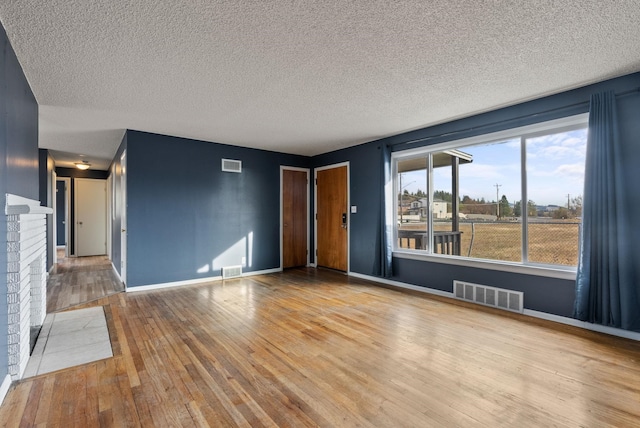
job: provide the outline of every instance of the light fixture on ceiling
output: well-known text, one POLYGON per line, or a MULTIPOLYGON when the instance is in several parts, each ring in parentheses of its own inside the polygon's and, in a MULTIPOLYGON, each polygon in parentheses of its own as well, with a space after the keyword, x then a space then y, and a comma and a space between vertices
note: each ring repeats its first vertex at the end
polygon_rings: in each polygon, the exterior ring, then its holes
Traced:
POLYGON ((85 160, 81 161, 83 162, 79 162, 75 163, 75 165, 78 169, 82 170, 86 170, 90 168, 91 165, 85 160))

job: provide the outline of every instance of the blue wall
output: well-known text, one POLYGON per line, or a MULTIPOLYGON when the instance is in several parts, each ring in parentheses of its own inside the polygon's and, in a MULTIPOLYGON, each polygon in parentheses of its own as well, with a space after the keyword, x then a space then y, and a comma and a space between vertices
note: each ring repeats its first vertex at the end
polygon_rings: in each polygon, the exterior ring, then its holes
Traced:
POLYGON ((6 252, 6 216, 3 211, 6 204, 6 192, 37 200, 39 196, 38 191, 38 108, 37 103, 3 28, 0 24, 0 383, 8 373, 7 348, 7 293, 6 270, 7 263, 6 252))
MULTIPOLYGON (((617 93, 636 91, 618 98, 620 128, 626 151, 626 164, 620 165, 631 182, 640 182, 640 93, 640 72, 574 90, 471 117, 399 135, 354 147, 314 157, 312 166, 317 167, 344 161, 350 161, 351 192, 351 205, 358 205, 358 214, 351 214, 350 238, 351 242, 350 260, 352 272, 375 276, 380 274, 380 211, 381 197, 380 186, 381 144, 391 145, 393 152, 497 131, 586 112, 590 95, 595 92, 612 89, 617 93), (427 140, 407 144, 418 139, 427 140)), ((394 258, 393 265, 394 275, 392 280, 451 292, 453 279, 475 282, 525 292, 525 308, 564 316, 571 316, 575 294, 575 281, 564 280, 422 261, 394 258)), ((634 218, 640 218, 640 191, 628 196, 629 214, 634 218)), ((640 227, 634 231, 634 242, 640 243, 640 227)), ((637 262, 640 267, 640 255, 637 262)))
POLYGON ((243 255, 248 259, 243 271, 248 272, 272 269, 280 267, 280 165, 307 167, 309 159, 305 157, 133 131, 128 131, 126 136, 127 154, 127 287, 219 276, 221 267, 240 263, 243 255), (221 172, 221 158, 242 160, 242 174, 221 172))

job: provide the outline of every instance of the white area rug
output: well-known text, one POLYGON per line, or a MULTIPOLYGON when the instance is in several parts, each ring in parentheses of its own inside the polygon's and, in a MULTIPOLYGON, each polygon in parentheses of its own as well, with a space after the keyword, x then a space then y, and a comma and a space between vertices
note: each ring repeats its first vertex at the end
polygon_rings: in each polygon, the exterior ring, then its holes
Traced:
POLYGON ((23 378, 34 376, 84 364, 114 356, 113 355, 103 307, 96 307, 51 314, 47 315, 24 374, 23 378))

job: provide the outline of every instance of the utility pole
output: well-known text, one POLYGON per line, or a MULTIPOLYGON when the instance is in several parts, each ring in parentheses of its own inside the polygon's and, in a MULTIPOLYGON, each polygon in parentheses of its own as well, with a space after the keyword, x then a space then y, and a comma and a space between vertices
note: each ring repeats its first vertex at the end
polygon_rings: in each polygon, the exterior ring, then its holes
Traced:
POLYGON ((567 210, 570 210, 570 194, 567 194, 567 210))
POLYGON ((497 210, 496 209, 497 217, 498 218, 500 217, 499 206, 500 203, 499 198, 499 188, 503 185, 497 184, 493 185, 496 187, 496 204, 497 210))

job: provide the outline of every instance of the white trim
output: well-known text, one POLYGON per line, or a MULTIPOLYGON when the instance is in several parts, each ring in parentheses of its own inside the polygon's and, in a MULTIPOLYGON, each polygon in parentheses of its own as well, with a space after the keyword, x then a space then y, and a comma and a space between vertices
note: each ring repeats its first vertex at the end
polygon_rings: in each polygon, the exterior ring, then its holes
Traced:
POLYGON ((107 249, 107 225, 108 221, 107 202, 107 179, 89 178, 80 177, 78 178, 73 178, 74 190, 74 222, 73 226, 74 230, 74 252, 77 257, 80 235, 78 225, 80 224, 78 219, 79 215, 78 212, 85 203, 84 201, 80 199, 83 195, 80 195, 78 191, 78 183, 100 183, 104 185, 104 224, 99 226, 104 229, 104 253, 94 255, 106 255, 107 249))
POLYGON ((51 199, 49 202, 51 205, 52 210, 51 231, 51 240, 48 244, 52 252, 51 268, 50 266, 49 271, 57 264, 57 175, 54 168, 51 172, 51 199))
MULTIPOLYGON (((128 225, 127 221, 128 217, 127 198, 127 180, 128 168, 127 164, 128 160, 127 155, 127 151, 125 148, 120 157, 120 174, 118 179, 120 186, 120 193, 116 195, 115 194, 116 210, 119 203, 120 209, 118 212, 120 215, 120 265, 121 279, 126 287, 128 272, 128 225)), ((114 181, 114 189, 118 186, 114 181)))
POLYGON ((125 290, 126 292, 126 284, 123 282, 121 277, 114 264, 112 260, 110 260, 110 263, 115 274, 119 281, 120 280, 124 285, 125 290))
POLYGON ((348 161, 338 163, 314 168, 314 219, 313 217, 314 225, 314 261, 315 259, 314 267, 317 266, 317 244, 318 240, 317 221, 317 172, 324 170, 337 168, 346 166, 347 170, 347 208, 347 268, 346 273, 350 274, 350 247, 351 213, 350 206, 351 208, 350 189, 350 162, 348 161))
POLYGON ((276 268, 268 269, 258 271, 244 272, 243 271, 242 277, 246 277, 276 273, 282 272, 284 270, 280 267, 276 268))
POLYGON ((53 209, 48 207, 40 206, 40 201, 30 199, 7 193, 6 196, 5 215, 35 214, 53 214, 53 209))
POLYGON ((424 254, 411 251, 399 251, 393 251, 393 257, 404 259, 423 261, 469 267, 473 268, 507 272, 568 280, 575 280, 577 273, 576 268, 570 268, 543 266, 538 266, 527 264, 514 263, 484 259, 475 259, 458 256, 451 256, 435 254, 424 254))
MULTIPOLYGON (((187 280, 164 283, 153 284, 140 286, 128 287, 124 288, 126 292, 134 292, 154 290, 175 287, 200 284, 210 282, 222 281, 222 276, 217 276, 213 277, 209 277, 187 280)), ((282 268, 276 268, 242 273, 241 277, 245 277, 282 272, 282 268)))
POLYGON ((2 404, 7 394, 12 383, 10 374, 7 374, 4 379, 0 387, 0 405, 2 404))
POLYGON ((288 166, 284 165, 280 165, 280 267, 283 268, 283 193, 283 180, 284 170, 299 171, 306 172, 307 185, 306 192, 306 218, 307 232, 306 265, 310 266, 310 251, 311 253, 310 244, 311 240, 310 231, 310 223, 309 219, 310 209, 310 193, 311 188, 310 177, 310 168, 305 168, 288 166))
MULTIPOLYGON (((566 132, 588 126, 589 113, 581 114, 533 124, 446 142, 394 152, 391 155, 391 166, 393 195, 396 195, 403 190, 398 188, 398 162, 402 160, 423 157, 427 157, 429 207, 427 220, 428 232, 429 251, 434 251, 431 247, 433 242, 433 228, 428 225, 433 225, 433 216, 431 202, 433 191, 433 176, 432 153, 443 151, 461 149, 475 145, 496 143, 517 138, 520 140, 521 186, 521 200, 528 200, 526 189, 527 178, 526 173, 526 154, 524 148, 524 140, 550 133, 566 132)), ((576 266, 561 266, 533 264, 527 260, 528 243, 527 238, 527 212, 523 209, 522 222, 518 223, 522 226, 521 262, 507 262, 448 255, 439 255, 429 252, 422 254, 412 251, 398 248, 398 217, 395 196, 389 199, 385 198, 386 207, 390 205, 393 215, 394 257, 473 267, 491 270, 503 271, 571 280, 575 280, 576 272, 576 266)))
MULTIPOLYGON (((524 309, 522 314, 531 317, 559 323, 605 334, 637 341, 640 341, 640 332, 631 331, 585 322, 571 318, 547 313, 529 309, 524 309)), ((460 300, 454 298, 452 293, 443 291, 386 279, 357 273, 350 273, 349 276, 369 281, 422 292, 439 296, 451 298, 457 301, 460 300)))
MULTIPOLYGON (((65 257, 69 257, 73 254, 70 253, 70 203, 71 181, 71 177, 57 177, 55 181, 60 181, 64 182, 64 208, 65 240, 65 245, 63 246, 65 250, 65 257)), ((57 223, 55 226, 57 230, 57 223)))
POLYGON ((113 223, 112 219, 113 205, 112 207, 113 200, 112 196, 113 190, 113 175, 110 174, 106 180, 106 196, 107 194, 106 201, 107 216, 106 227, 106 246, 107 256, 110 261, 112 258, 112 231, 113 223))
POLYGON ((146 291, 167 288, 199 284, 209 282, 218 281, 222 280, 222 276, 216 276, 214 277, 210 277, 188 280, 154 284, 139 286, 130 287, 126 287, 126 293, 133 292, 146 291))
POLYGON ((362 274, 352 272, 348 275, 361 279, 379 283, 389 285, 400 288, 408 289, 438 296, 452 298, 453 300, 453 294, 449 292, 444 291, 416 285, 406 283, 362 274))
POLYGON ((524 309, 523 314, 533 317, 559 323, 601 333, 607 334, 632 340, 640 341, 640 332, 637 332, 610 327, 586 322, 575 319, 542 312, 528 309, 524 309))

